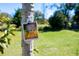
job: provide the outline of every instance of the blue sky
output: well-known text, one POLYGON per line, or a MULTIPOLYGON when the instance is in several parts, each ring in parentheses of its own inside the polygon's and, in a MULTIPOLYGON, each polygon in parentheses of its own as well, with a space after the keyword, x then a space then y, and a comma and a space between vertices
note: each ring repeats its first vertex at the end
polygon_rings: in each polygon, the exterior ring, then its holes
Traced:
POLYGON ((36 12, 38 10, 45 14, 45 18, 47 18, 48 19, 51 15, 55 14, 54 13, 57 9, 58 8, 54 7, 51 9, 47 8, 46 10, 43 5, 44 4, 39 3, 39 5, 37 2, 37 5, 36 3, 34 8, 36 12))
MULTIPOLYGON (((44 4, 41 4, 39 3, 39 4, 38 3, 37 4, 35 4, 35 11, 39 10, 39 11, 42 11, 45 14, 45 18, 47 18, 48 19, 50 16, 53 15, 56 10, 59 10, 54 5, 52 9, 48 8, 46 10, 43 6, 44 4)), ((70 17, 72 17, 74 15, 74 10, 73 10, 70 12, 70 17)), ((52 3, 48 3, 44 5, 51 5, 52 3)), ((57 4, 59 6, 59 4, 57 4)), ((53 4, 54 4, 54 3, 53 4)))
MULTIPOLYGON (((22 4, 20 3, 0 3, 0 12, 6 12, 12 15, 14 15, 16 9, 17 10, 18 8, 22 8, 22 4)), ((38 3, 34 5, 34 9, 35 11, 39 10, 39 11, 43 12, 43 8, 44 9, 41 3, 39 5, 38 3)), ((49 17, 55 9, 54 7, 53 11, 47 9, 45 12, 45 17, 48 18, 49 18, 49 17)))
POLYGON ((18 3, 19 4, 15 3, 0 3, 0 12, 6 12, 12 15, 16 12, 14 11, 18 9, 18 8, 22 8, 22 5, 18 3))
MULTIPOLYGON (((15 12, 15 10, 19 9, 17 8, 22 8, 22 4, 20 3, 0 3, 0 12, 6 12, 12 15, 13 16, 15 12)), ((52 15, 54 14, 54 13, 57 9, 58 8, 54 7, 51 9, 47 8, 49 9, 46 9, 44 8, 42 3, 38 3, 40 4, 37 3, 35 4, 34 5, 34 10, 37 11, 38 10, 44 13, 45 13, 45 18, 49 19, 48 18, 52 15)), ((73 10, 72 13, 73 15, 73 10)))

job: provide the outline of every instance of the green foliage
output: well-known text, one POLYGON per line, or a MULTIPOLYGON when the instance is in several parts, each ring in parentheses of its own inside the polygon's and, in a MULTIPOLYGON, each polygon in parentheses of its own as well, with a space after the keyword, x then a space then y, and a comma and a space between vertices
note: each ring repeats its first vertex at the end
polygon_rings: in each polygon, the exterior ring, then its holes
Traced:
POLYGON ((17 9, 14 16, 13 17, 12 23, 16 25, 17 29, 20 25, 21 27, 21 9, 17 9))
POLYGON ((44 24, 45 22, 44 18, 44 14, 43 13, 39 11, 35 11, 34 14, 34 18, 38 23, 39 24, 44 24))
MULTIPOLYGON (((0 52, 0 56, 6 56, 4 55, 9 56, 22 56, 22 52, 21 41, 21 31, 14 31, 12 32, 16 35, 15 36, 9 35, 8 38, 12 39, 10 41, 10 45, 8 45, 8 47, 4 49, 4 54, 1 54, 0 52), (15 52, 16 52, 16 53, 15 54, 15 52)), ((5 33, 1 32, 0 32, 0 38, 2 35, 3 34, 5 33)), ((12 27, 14 25, 9 26, 12 27)), ((8 44, 8 43, 7 42, 7 44, 8 44)))
POLYGON ((52 29, 55 30, 59 30, 63 28, 64 28, 64 23, 66 20, 66 16, 61 12, 63 11, 56 11, 53 17, 52 15, 49 19, 49 23, 52 29))
MULTIPOLYGON (((74 28, 78 28, 78 27, 75 23, 75 21, 78 25, 79 21, 78 20, 79 16, 78 18, 79 12, 79 4, 77 3, 78 4, 74 3, 64 3, 60 5, 62 6, 61 9, 63 11, 64 15, 66 15, 68 22, 65 23, 71 23, 69 22, 74 21, 72 23, 71 29, 73 26, 74 28), (70 15, 70 11, 71 11, 74 10, 75 12, 75 16, 73 16, 73 20, 71 19, 70 15)), ((70 28, 70 26, 71 25, 67 24, 67 28, 70 28)))
POLYGON ((77 23, 78 26, 79 24, 79 4, 77 4, 77 6, 75 10, 75 15, 73 17, 73 21, 77 23))
POLYGON ((6 24, 7 26, 5 30, 3 35, 0 37, 0 51, 3 55, 4 51, 4 50, 7 46, 8 48, 8 46, 10 43, 11 38, 9 38, 10 33, 12 35, 14 35, 12 27, 10 27, 10 22, 7 22, 6 24))
MULTIPOLYGON (((5 13, 0 13, 0 21, 3 25, 1 25, 2 27, 5 23, 6 26, 3 28, 5 28, 3 32, 4 32, 3 35, 0 36, 0 51, 3 55, 4 52, 4 48, 5 50, 6 46, 7 48, 10 43, 11 38, 7 37, 11 34, 14 35, 12 31, 12 27, 10 27, 11 16, 9 14, 5 13)), ((2 29, 2 28, 1 27, 1 29, 2 29)))
POLYGON ((53 7, 56 7, 57 9, 62 11, 62 12, 66 17, 67 18, 65 22, 64 21, 65 25, 64 23, 65 26, 65 29, 69 29, 70 27, 69 23, 70 23, 71 18, 70 17, 70 11, 74 10, 76 8, 77 4, 75 3, 62 3, 58 4, 49 4, 48 3, 47 8, 50 8, 52 11, 53 7))
POLYGON ((62 10, 62 11, 66 16, 68 19, 69 21, 69 17, 70 15, 69 14, 71 10, 75 9, 76 5, 75 3, 63 3, 61 4, 60 5, 60 10, 62 10))
MULTIPOLYGON (((73 21, 77 23, 79 26, 79 15, 77 14, 73 17, 73 21)), ((79 11, 77 11, 78 12, 79 14, 79 11)))
POLYGON ((2 22, 6 23, 10 21, 11 20, 11 16, 7 13, 0 13, 0 22, 2 22))

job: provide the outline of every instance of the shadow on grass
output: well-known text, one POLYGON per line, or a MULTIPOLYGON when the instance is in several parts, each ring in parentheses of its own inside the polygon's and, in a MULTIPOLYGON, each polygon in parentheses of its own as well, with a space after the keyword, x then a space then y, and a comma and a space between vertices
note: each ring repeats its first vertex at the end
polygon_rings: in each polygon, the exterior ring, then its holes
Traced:
POLYGON ((42 32, 58 32, 62 30, 69 30, 70 31, 79 32, 79 29, 73 29, 69 28, 65 29, 53 29, 50 27, 46 26, 43 28, 39 28, 39 31, 42 32))
POLYGON ((45 32, 54 32, 61 31, 61 29, 52 29, 51 27, 47 27, 47 26, 43 28, 38 31, 45 32))
POLYGON ((71 31, 79 32, 79 29, 71 29, 71 31))

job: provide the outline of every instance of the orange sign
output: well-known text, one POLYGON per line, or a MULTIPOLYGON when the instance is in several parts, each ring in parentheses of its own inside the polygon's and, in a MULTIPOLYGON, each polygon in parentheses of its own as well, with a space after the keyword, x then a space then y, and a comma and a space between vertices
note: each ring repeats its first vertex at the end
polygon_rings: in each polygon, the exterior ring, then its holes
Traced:
POLYGON ((24 25, 24 29, 25 37, 26 41, 27 39, 31 39, 38 38, 37 26, 36 22, 31 23, 25 24, 24 25))

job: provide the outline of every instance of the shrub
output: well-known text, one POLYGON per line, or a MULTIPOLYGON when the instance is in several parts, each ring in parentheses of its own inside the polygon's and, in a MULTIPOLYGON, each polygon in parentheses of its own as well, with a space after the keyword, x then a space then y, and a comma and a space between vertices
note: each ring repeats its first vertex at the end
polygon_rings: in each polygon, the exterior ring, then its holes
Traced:
POLYGON ((59 30, 63 29, 65 24, 66 18, 64 14, 63 15, 62 11, 57 11, 53 14, 55 15, 50 17, 48 23, 49 21, 49 24, 53 30, 59 30))

